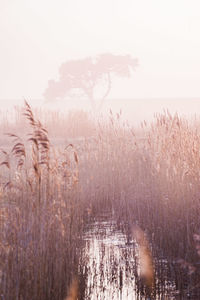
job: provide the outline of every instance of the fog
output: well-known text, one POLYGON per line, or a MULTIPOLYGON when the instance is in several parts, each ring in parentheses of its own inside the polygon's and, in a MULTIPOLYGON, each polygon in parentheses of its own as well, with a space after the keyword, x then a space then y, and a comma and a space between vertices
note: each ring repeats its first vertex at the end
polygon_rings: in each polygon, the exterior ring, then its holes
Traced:
POLYGON ((166 108, 173 112, 177 111, 183 114, 189 115, 199 112, 200 91, 199 87, 200 69, 200 34, 199 1, 195 0, 191 1, 181 0, 171 1, 146 0, 106 1, 87 0, 51 1, 28 0, 10 1, 0 0, 0 29, 1 33, 0 66, 0 95, 1 109, 23 104, 24 98, 33 106, 60 110, 76 108, 90 110, 87 100, 80 97, 61 100, 45 104, 44 93, 49 80, 58 80, 60 67, 64 62, 89 57, 94 57, 102 53, 111 53, 121 55, 130 55, 139 60, 139 65, 129 78, 120 78, 116 77, 112 79, 112 86, 102 111, 112 110, 117 111, 121 108, 125 117, 139 121, 145 118, 151 118, 155 112, 161 111, 166 108))
POLYGON ((0 0, 0 197, 1 201, 0 222, 0 298, 8 300, 19 299, 44 300, 111 299, 200 299, 199 277, 200 273, 200 197, 200 150, 200 0, 0 0))

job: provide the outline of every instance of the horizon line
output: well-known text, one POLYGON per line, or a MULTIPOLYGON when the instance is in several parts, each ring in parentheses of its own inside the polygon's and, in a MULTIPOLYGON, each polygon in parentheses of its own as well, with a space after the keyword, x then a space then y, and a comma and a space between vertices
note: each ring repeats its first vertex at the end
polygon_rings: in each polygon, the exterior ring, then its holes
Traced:
MULTIPOLYGON (((198 96, 176 96, 178 97, 174 96, 169 97, 165 96, 145 97, 128 97, 122 98, 124 97, 119 98, 115 97, 104 99, 107 100, 123 100, 121 99, 128 100, 148 100, 146 99, 153 100, 179 100, 179 99, 181 100, 186 99, 184 100, 195 99, 200 99, 200 95, 198 96)), ((39 100, 43 101, 43 99, 41 98, 28 98, 28 99, 24 97, 23 99, 21 98, 6 98, 1 97, 0 100, 8 101, 19 100, 29 100, 27 101, 39 100)), ((58 99, 59 100, 55 100, 55 102, 58 101, 62 101, 62 99, 58 99)), ((54 103, 54 100, 52 100, 52 101, 48 103, 54 103)), ((64 100, 70 100, 68 99, 63 99, 64 100)), ((78 99, 76 100, 82 100, 80 99, 82 98, 78 99)), ((86 99, 81 99, 84 100, 86 99)), ((97 101, 99 100, 98 98, 97 101)))

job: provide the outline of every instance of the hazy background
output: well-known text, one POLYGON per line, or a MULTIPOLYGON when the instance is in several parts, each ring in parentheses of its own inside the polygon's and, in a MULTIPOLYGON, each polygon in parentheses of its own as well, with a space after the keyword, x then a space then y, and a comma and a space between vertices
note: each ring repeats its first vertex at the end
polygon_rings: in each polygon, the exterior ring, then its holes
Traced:
MULTIPOLYGON (((115 110, 122 108, 125 115, 133 119, 147 118, 155 111, 159 111, 167 107, 172 111, 178 110, 182 113, 188 114, 200 112, 200 0, 117 0, 0 0, 0 93, 1 109, 22 103, 25 97, 31 104, 45 107, 51 107, 43 102, 43 94, 49 79, 57 79, 59 66, 67 60, 97 55, 101 53, 108 52, 115 54, 129 54, 139 59, 139 66, 131 79, 119 79, 114 81, 105 109, 111 106, 115 110), (123 101, 110 99, 136 99, 123 101)), ((64 103, 65 108, 76 107, 89 107, 86 102, 78 99, 70 103, 64 103)), ((57 109, 63 109, 63 103, 60 101, 50 106, 57 109)))

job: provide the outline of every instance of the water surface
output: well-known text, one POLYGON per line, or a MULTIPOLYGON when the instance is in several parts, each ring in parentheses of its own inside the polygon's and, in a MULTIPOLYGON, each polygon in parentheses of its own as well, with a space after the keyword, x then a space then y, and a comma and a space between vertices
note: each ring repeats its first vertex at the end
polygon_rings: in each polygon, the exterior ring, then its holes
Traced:
MULTIPOLYGON (((148 299, 145 295, 145 288, 141 283, 139 275, 140 268, 138 262, 138 245, 134 239, 127 242, 127 238, 118 227, 115 221, 107 216, 101 216, 89 225, 86 233, 85 234, 86 245, 84 251, 85 262, 84 273, 87 274, 86 286, 84 299, 98 300, 108 299, 112 300, 125 299, 129 300, 140 299, 148 299)), ((152 299, 181 299, 174 281, 170 277, 170 268, 168 262, 163 259, 155 259, 155 263, 160 265, 161 270, 156 275, 156 292, 152 299)))

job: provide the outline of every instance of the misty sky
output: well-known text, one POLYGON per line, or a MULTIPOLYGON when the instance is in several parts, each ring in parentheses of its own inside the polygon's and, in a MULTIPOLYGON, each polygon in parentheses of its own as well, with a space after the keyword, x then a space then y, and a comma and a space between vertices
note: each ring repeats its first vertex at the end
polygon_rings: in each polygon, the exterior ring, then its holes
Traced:
POLYGON ((49 79, 57 79, 59 65, 67 60, 108 52, 115 54, 130 54, 134 57, 138 57, 140 65, 131 80, 122 80, 113 82, 113 89, 110 96, 119 98, 126 97, 134 98, 153 97, 200 97, 200 0, 78 0, 0 0, 0 99, 23 99, 23 97, 30 99, 41 98, 49 79))

